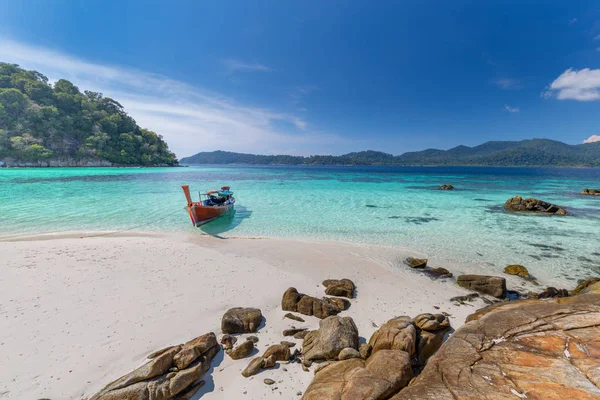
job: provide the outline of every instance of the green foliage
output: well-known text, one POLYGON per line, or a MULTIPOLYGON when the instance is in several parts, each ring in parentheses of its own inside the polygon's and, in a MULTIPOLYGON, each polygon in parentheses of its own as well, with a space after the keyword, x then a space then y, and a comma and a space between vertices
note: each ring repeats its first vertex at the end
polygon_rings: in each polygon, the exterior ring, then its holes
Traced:
POLYGON ((143 165, 148 166, 161 164, 172 165, 178 164, 175 156, 169 149, 162 136, 138 126, 133 118, 127 115, 122 105, 113 99, 103 97, 101 93, 86 91, 82 92, 68 80, 60 79, 52 87, 45 76, 35 71, 27 71, 14 64, 0 63, 0 157, 10 157, 25 161, 34 161, 52 158, 70 158, 78 160, 89 158, 107 160, 119 165, 143 165))
POLYGON ((543 166, 586 167, 600 167, 600 142, 580 145, 568 145, 561 142, 544 139, 534 139, 517 142, 488 142, 476 147, 459 146, 446 151, 442 150, 432 149, 395 156, 386 153, 374 151, 364 151, 338 156, 315 156, 305 157, 278 155, 270 156, 235 153, 222 151, 202 152, 190 157, 182 158, 180 163, 187 164, 263 164, 310 165, 426 165, 441 166, 448 165, 499 166, 543 166))

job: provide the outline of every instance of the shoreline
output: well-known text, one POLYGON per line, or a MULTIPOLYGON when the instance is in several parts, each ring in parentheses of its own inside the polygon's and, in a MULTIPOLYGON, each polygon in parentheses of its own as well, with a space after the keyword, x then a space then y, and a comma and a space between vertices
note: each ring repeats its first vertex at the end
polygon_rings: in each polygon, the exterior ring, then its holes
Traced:
MULTIPOLYGON (((2 313, 0 339, 6 358, 0 370, 0 392, 9 398, 64 398, 85 399, 107 383, 139 365, 148 353, 165 346, 180 343, 211 330, 220 336, 220 317, 230 307, 259 307, 267 323, 258 333, 260 350, 283 339, 281 332, 293 325, 316 329, 319 319, 307 316, 305 324, 283 319, 280 303, 283 292, 293 286, 303 293, 317 297, 323 297, 322 280, 348 278, 357 284, 357 295, 349 309, 339 315, 354 318, 362 338, 368 338, 380 324, 397 315, 415 315, 425 312, 448 312, 455 329, 463 324, 466 316, 485 304, 480 300, 461 306, 450 303, 449 298, 469 293, 450 280, 434 280, 399 264, 405 257, 416 253, 397 249, 374 246, 275 239, 219 239, 213 236, 129 233, 117 237, 108 235, 79 239, 81 233, 70 233, 71 237, 42 235, 10 241, 0 239, 0 249, 6 260, 6 276, 0 279, 2 313)), ((262 373, 252 378, 243 378, 240 373, 250 359, 233 361, 226 355, 215 364, 207 385, 200 391, 206 399, 239 398, 246 391, 248 398, 297 398, 296 393, 305 389, 314 375, 304 372, 298 364, 262 373), (277 392, 261 382, 265 377, 281 381, 277 392)))

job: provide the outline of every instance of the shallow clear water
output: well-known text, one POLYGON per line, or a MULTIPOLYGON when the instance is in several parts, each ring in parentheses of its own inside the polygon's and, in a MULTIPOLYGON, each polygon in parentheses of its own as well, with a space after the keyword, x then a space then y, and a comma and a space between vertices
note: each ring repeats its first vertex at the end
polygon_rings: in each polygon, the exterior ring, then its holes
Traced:
POLYGON ((122 229, 183 231, 201 235, 201 230, 193 228, 184 209, 185 200, 180 185, 189 183, 193 192, 230 185, 237 199, 236 212, 232 219, 218 221, 205 227, 204 232, 226 236, 297 238, 316 240, 332 240, 408 248, 451 263, 477 263, 491 271, 510 263, 522 263, 536 273, 550 276, 560 274, 580 277, 591 274, 594 267, 600 266, 600 197, 585 197, 578 193, 585 187, 600 188, 600 169, 479 168, 473 167, 314 167, 266 166, 202 166, 188 168, 132 169, 0 169, 0 235, 8 235, 79 230, 117 230, 122 229), (507 199, 517 194, 536 197, 567 207, 572 214, 566 217, 535 215, 518 215, 505 212, 501 207, 507 199), (436 187, 445 183, 454 184, 456 191, 437 191, 436 187))

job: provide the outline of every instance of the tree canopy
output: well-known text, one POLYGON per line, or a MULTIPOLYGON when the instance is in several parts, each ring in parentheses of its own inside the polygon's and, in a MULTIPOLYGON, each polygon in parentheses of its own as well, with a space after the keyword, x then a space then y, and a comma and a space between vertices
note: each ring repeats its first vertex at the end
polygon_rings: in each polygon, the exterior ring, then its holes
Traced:
POLYGON ((128 115, 120 103, 99 93, 85 90, 82 94, 79 88, 67 80, 61 79, 51 85, 47 77, 36 71, 27 71, 14 64, 0 63, 0 158, 9 157, 24 161, 70 158, 75 160, 92 159, 106 160, 119 165, 174 165, 178 162, 161 135, 138 126, 134 119, 128 115))

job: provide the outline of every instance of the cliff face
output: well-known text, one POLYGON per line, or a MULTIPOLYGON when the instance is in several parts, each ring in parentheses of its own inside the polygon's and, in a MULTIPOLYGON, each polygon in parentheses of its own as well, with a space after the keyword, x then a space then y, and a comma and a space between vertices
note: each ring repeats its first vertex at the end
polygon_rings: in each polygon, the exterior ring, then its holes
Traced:
MULTIPOLYGON (((40 168, 49 167, 132 167, 136 165, 125 165, 113 163, 109 161, 91 158, 81 159, 64 158, 32 161, 26 161, 18 160, 8 157, 3 160, 0 160, 0 167, 42 167, 40 168)), ((153 167, 167 167, 167 164, 158 164, 153 167)))

